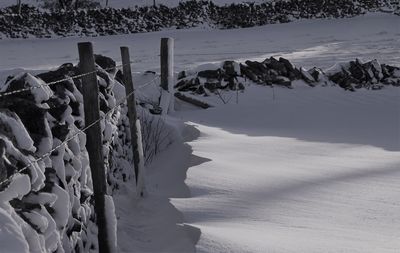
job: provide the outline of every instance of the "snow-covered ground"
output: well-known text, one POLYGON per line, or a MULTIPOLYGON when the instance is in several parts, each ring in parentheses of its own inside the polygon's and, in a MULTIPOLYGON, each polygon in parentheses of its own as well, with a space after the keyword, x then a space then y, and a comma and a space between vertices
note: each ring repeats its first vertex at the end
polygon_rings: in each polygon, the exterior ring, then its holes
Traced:
POLYGON ((356 57, 367 60, 375 58, 387 64, 399 65, 398 46, 400 42, 400 17, 389 14, 370 14, 368 15, 349 19, 331 20, 309 20, 299 21, 287 24, 271 25, 244 29, 224 30, 197 29, 191 30, 174 30, 151 33, 88 38, 38 39, 14 40, 0 40, 0 71, 18 68, 35 69, 45 69, 56 67, 65 62, 77 62, 78 58, 77 42, 86 41, 93 41, 95 53, 107 55, 117 60, 120 59, 119 46, 130 46, 133 60, 140 62, 133 66, 134 71, 159 70, 159 46, 161 37, 173 37, 175 41, 175 58, 176 72, 206 62, 217 62, 228 59, 237 60, 255 59, 260 60, 270 56, 283 56, 296 63, 308 67, 316 66, 326 68, 341 60, 354 60, 356 57))
POLYGON ((187 183, 191 191, 191 198, 173 199, 172 204, 183 212, 185 222, 200 229, 201 235, 196 252, 394 252, 398 252, 400 245, 400 191, 397 184, 400 179, 400 91, 397 87, 376 92, 366 91, 350 93, 338 88, 319 88, 297 87, 293 90, 275 89, 275 100, 271 89, 251 86, 240 96, 239 104, 222 105, 210 110, 189 110, 180 112, 176 115, 200 131, 200 136, 188 143, 193 147, 192 160, 194 164, 189 165, 187 183))
MULTIPOLYGON (((379 91, 362 90, 352 93, 334 87, 314 88, 299 86, 292 90, 287 89, 250 86, 239 97, 239 104, 233 98, 229 104, 206 110, 196 110, 179 102, 179 110, 168 121, 182 129, 186 143, 177 142, 157 158, 148 171, 149 198, 137 200, 128 188, 115 201, 119 222, 118 241, 121 252, 201 252, 397 252, 400 247, 400 192, 398 186, 400 176, 400 88, 389 88, 379 91), (182 121, 189 122, 185 129, 182 121)), ((157 70, 160 37, 175 37, 176 72, 206 62, 215 62, 228 59, 263 59, 270 56, 283 56, 297 64, 307 67, 317 66, 326 68, 338 61, 360 58, 366 60, 375 58, 382 62, 399 66, 400 17, 382 14, 371 14, 363 17, 338 20, 312 20, 254 28, 223 31, 200 29, 93 38, 6 40, 0 41, 0 82, 16 68, 37 69, 55 68, 63 62, 77 62, 76 42, 90 40, 95 43, 95 52, 119 59, 119 45, 130 46, 135 60, 141 61, 133 66, 134 71, 157 70)))

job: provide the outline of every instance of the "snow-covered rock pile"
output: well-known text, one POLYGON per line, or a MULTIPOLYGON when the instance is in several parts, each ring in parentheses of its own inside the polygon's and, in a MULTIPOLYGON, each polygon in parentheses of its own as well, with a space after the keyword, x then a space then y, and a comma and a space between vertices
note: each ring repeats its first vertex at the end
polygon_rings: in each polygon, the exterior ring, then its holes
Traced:
MULTIPOLYGON (((336 83, 341 87, 347 90, 353 90, 362 88, 373 89, 382 89, 386 85, 391 85, 400 87, 400 68, 384 64, 380 64, 377 60, 373 60, 365 63, 357 59, 348 63, 343 63, 337 64, 330 69, 326 70, 326 74, 332 82, 336 83)), ((313 70, 311 70, 311 74, 316 77, 317 81, 319 75, 313 70)))
POLYGON ((384 0, 361 0, 357 1, 345 0, 326 1, 320 0, 309 1, 305 0, 286 0, 267 2, 259 4, 252 3, 234 4, 223 6, 214 5, 212 1, 182 1, 177 7, 168 7, 161 5, 156 7, 150 6, 139 7, 132 9, 113 9, 109 8, 81 10, 67 10, 43 11, 27 5, 22 6, 21 15, 16 15, 17 10, 15 6, 7 8, 0 9, 0 38, 56 37, 75 36, 101 36, 117 34, 124 34, 141 32, 158 31, 165 28, 174 28, 178 29, 204 25, 225 29, 230 28, 249 27, 277 23, 289 22, 298 19, 351 17, 371 11, 377 11, 384 7, 392 12, 394 7, 384 0))
POLYGON ((178 81, 175 87, 178 91, 186 92, 188 91, 192 92, 196 94, 201 94, 208 95, 210 91, 211 93, 217 92, 222 89, 239 90, 245 89, 244 88, 243 84, 245 80, 241 73, 241 66, 243 66, 238 63, 233 61, 225 61, 219 66, 211 64, 203 65, 196 69, 191 71, 189 70, 180 72, 178 76, 178 81))
MULTIPOLYGON (((68 63, 55 70, 34 76, 28 73, 22 73, 9 77, 4 85, 0 86, 0 94, 25 89, 26 91, 0 97, 0 226, 7 229, 0 229, 1 252, 28 252, 98 252, 97 231, 93 202, 93 187, 88 154, 86 148, 86 135, 82 133, 76 135, 84 126, 83 98, 79 88, 86 84, 77 79, 67 78, 80 74, 78 68, 68 63), (48 83, 64 79, 64 81, 46 85, 48 83)), ((124 182, 133 179, 134 174, 131 143, 126 103, 119 104, 125 100, 125 89, 119 81, 124 75, 115 69, 116 65, 112 59, 96 55, 97 72, 100 94, 100 114, 102 118, 100 122, 103 138, 103 150, 108 186, 108 194, 112 194, 119 190, 124 182)), ((147 161, 151 161, 156 154, 167 147, 175 137, 162 118, 158 115, 152 115, 148 110, 151 98, 145 101, 139 95, 140 104, 138 114, 142 119, 143 138, 147 161)), ((113 206, 112 198, 108 196, 108 205, 113 206)), ((112 220, 114 229, 117 221, 112 220)), ((151 87, 157 92, 158 87, 151 87)))
MULTIPOLYGON (((63 142, 70 138, 84 126, 83 97, 78 88, 82 85, 79 79, 71 79, 48 86, 44 84, 78 74, 78 69, 71 64, 64 64, 59 69, 34 76, 26 72, 9 78, 1 88, 1 92, 8 92, 23 88, 38 87, 27 91, 0 98, 0 146, 1 150, 0 181, 10 179, 0 186, 0 225, 10 229, 0 231, 0 242, 9 238, 15 238, 1 245, 9 247, 3 252, 97 252, 97 227, 95 220, 93 201, 93 189, 87 151, 85 134, 80 134, 58 147, 63 142), (24 170, 19 171, 29 164, 32 164, 24 170), (41 156, 46 158, 36 162, 41 156)), ((112 151, 116 148, 126 149, 118 134, 118 124, 126 119, 126 115, 121 116, 120 110, 116 110, 100 122, 103 133, 103 146, 104 160, 106 165, 110 192, 118 187, 118 183, 124 179, 123 173, 131 173, 115 169, 122 163, 115 161, 117 157, 112 151)), ((114 95, 115 86, 123 87, 115 81, 112 74, 107 72, 98 66, 98 78, 100 90, 100 103, 102 116, 116 105, 116 98, 122 94, 114 95)), ((128 170, 129 161, 125 161, 123 169, 128 170)))
POLYGON ((249 80, 254 83, 261 85, 267 85, 271 86, 275 85, 293 88, 293 83, 301 81, 311 86, 322 85, 338 85, 344 89, 353 91, 360 88, 373 89, 381 89, 386 85, 400 86, 400 68, 380 63, 376 60, 371 61, 364 63, 359 60, 337 64, 333 67, 325 71, 317 67, 307 70, 302 67, 298 68, 288 60, 283 58, 276 59, 272 57, 261 62, 253 61, 245 61, 245 63, 240 63, 232 61, 226 61, 219 65, 209 64, 200 66, 193 70, 182 71, 178 76, 178 80, 175 86, 177 91, 203 95, 209 95, 212 93, 217 93, 221 90, 239 90, 244 89, 245 85, 249 80))
POLYGON ((94 220, 91 173, 88 163, 88 156, 85 146, 85 135, 80 135, 51 153, 51 155, 38 162, 34 162, 83 127, 83 117, 82 96, 72 81, 67 81, 49 87, 43 86, 44 82, 53 77, 58 78, 73 70, 72 65, 64 65, 57 71, 44 74, 39 77, 24 73, 11 77, 1 89, 2 93, 28 87, 40 87, 24 92, 0 98, 0 124, 1 128, 0 139, 2 146, 1 180, 9 179, 0 189, 0 210, 7 223, 1 223, 2 227, 6 225, 12 227, 13 231, 2 230, 0 236, 1 240, 13 234, 18 234, 14 241, 1 244, 11 248, 4 252, 72 252, 77 251, 86 252, 95 251, 97 247, 97 227, 94 220), (19 173, 18 171, 30 164, 32 165, 19 173), (13 249, 17 244, 19 249, 13 249))

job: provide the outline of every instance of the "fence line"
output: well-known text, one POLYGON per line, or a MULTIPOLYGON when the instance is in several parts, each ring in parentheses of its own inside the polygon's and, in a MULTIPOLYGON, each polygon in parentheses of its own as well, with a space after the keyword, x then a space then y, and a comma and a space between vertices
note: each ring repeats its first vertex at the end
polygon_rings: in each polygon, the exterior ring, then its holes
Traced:
MULTIPOLYGON (((16 171, 13 175, 6 179, 0 182, 0 186, 2 186, 6 183, 10 181, 13 177, 17 175, 17 173, 20 173, 32 166, 36 163, 50 156, 55 151, 76 137, 95 125, 108 116, 117 108, 123 104, 126 100, 134 94, 135 90, 130 93, 124 97, 119 100, 114 107, 113 107, 106 113, 97 120, 82 129, 79 130, 70 137, 52 149, 33 161, 32 161, 27 165, 19 170, 16 171)), ((155 83, 154 81, 158 79, 160 77, 157 77, 141 85, 141 87, 151 84, 155 83)))
MULTIPOLYGON (((39 86, 34 86, 30 87, 3 93, 0 93, 0 98, 11 95, 19 93, 26 91, 33 90, 39 88, 47 87, 56 84, 61 83, 65 81, 77 79, 91 74, 97 73, 98 70, 94 71, 93 71, 77 75, 69 77, 67 77, 63 79, 47 83, 44 84, 39 86)), ((113 67, 102 69, 106 71, 116 69, 124 66, 124 64, 121 64, 114 67, 113 67)), ((137 63, 133 61, 128 64, 130 64, 137 63)))

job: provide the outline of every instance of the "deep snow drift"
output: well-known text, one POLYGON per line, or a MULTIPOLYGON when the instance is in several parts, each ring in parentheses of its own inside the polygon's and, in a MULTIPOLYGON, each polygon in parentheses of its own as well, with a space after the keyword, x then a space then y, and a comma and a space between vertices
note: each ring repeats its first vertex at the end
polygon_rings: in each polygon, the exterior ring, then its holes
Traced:
POLYGON ((203 162, 189 168, 186 182, 191 190, 191 199, 173 199, 172 203, 183 212, 186 223, 201 229, 201 237, 196 247, 199 252, 397 252, 399 248, 400 224, 400 192, 396 184, 400 179, 400 89, 390 88, 377 92, 363 91, 351 93, 335 88, 321 88, 297 87, 293 90, 275 88, 275 99, 271 89, 251 86, 240 97, 239 104, 223 105, 203 111, 184 111, 176 114, 202 132, 199 138, 188 143, 193 147, 192 159, 203 162))

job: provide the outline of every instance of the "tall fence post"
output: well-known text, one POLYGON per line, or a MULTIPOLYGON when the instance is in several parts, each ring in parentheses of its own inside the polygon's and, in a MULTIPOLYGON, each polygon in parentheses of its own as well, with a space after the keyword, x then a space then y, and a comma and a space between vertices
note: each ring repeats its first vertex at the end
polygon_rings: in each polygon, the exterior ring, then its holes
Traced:
POLYGON ((173 53, 174 55, 174 42, 173 38, 162 38, 161 41, 160 59, 161 67, 161 86, 162 90, 160 100, 160 106, 162 109, 162 114, 164 115, 174 110, 174 88, 173 90, 174 82, 174 68, 173 64, 174 60, 173 53))
POLYGON ((129 49, 128 47, 120 47, 123 67, 123 75, 127 100, 129 122, 130 124, 131 140, 132 146, 135 177, 137 191, 138 195, 143 197, 145 189, 144 188, 144 173, 143 156, 143 152, 139 152, 142 147, 142 141, 140 127, 140 122, 137 116, 136 104, 136 100, 134 91, 134 87, 132 77, 129 49))
MULTIPOLYGON (((112 250, 108 234, 105 210, 105 204, 106 184, 104 160, 102 150, 102 135, 100 125, 99 123, 95 124, 86 131, 86 139, 87 137, 86 147, 89 155, 89 159, 93 183, 95 204, 94 206, 98 228, 98 237, 99 253, 110 253, 112 250)), ((85 73, 94 72, 93 74, 89 74, 82 77, 82 91, 84 100, 85 126, 88 126, 100 118, 99 100, 99 89, 97 81, 97 75, 94 71, 96 70, 92 44, 89 42, 84 42, 82 43, 78 43, 79 57, 79 67, 81 73, 85 73)))

